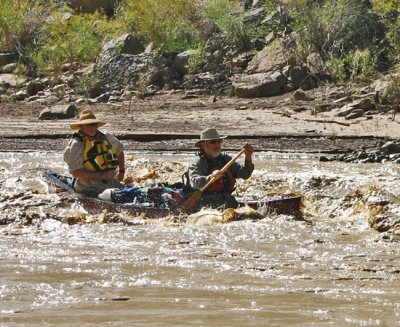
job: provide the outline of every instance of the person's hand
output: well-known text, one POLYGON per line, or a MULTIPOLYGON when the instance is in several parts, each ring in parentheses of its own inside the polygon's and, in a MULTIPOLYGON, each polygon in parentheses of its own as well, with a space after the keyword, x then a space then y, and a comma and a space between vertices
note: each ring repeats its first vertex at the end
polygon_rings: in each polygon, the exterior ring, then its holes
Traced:
POLYGON ((124 176, 125 172, 123 171, 119 171, 116 177, 116 178, 119 182, 123 182, 124 178, 124 176))
POLYGON ((254 152, 254 149, 250 144, 246 143, 244 147, 245 151, 244 150, 245 155, 245 159, 248 160, 252 160, 252 156, 254 152))
POLYGON ((220 170, 214 170, 211 174, 211 178, 215 178, 215 180, 217 180, 221 178, 223 175, 225 173, 220 170))

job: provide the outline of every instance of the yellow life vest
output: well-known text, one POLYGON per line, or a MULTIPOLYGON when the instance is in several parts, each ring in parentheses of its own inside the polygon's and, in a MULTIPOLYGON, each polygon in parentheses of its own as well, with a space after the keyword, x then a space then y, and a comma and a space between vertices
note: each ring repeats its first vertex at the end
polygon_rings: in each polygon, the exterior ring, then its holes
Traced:
POLYGON ((79 132, 75 133, 73 137, 78 139, 84 143, 84 149, 82 155, 83 159, 83 163, 84 169, 94 172, 98 171, 102 171, 112 169, 116 169, 118 166, 118 159, 115 147, 111 144, 103 133, 99 132, 93 137, 88 136, 79 132))

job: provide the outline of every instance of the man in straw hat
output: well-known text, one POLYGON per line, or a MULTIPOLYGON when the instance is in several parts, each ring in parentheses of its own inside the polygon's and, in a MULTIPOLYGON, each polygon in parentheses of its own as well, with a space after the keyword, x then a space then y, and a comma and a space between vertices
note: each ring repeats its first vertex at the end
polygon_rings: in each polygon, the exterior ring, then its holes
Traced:
POLYGON ((243 166, 235 162, 224 174, 220 169, 228 163, 232 158, 226 154, 222 154, 222 143, 226 136, 220 136, 215 128, 207 128, 201 132, 200 138, 194 145, 199 148, 198 157, 189 168, 186 174, 187 179, 185 188, 190 191, 190 189, 199 190, 215 175, 217 180, 212 184, 202 193, 202 197, 199 203, 199 207, 205 207, 216 208, 220 207, 229 208, 236 208, 238 204, 232 193, 235 189, 236 178, 248 179, 251 175, 254 169, 252 161, 252 155, 254 151, 253 147, 249 144, 244 145, 245 161, 243 166))
POLYGON ((85 109, 81 113, 78 121, 71 124, 70 128, 75 131, 64 153, 64 160, 67 164, 70 172, 76 179, 74 187, 77 192, 93 196, 96 196, 106 189, 115 188, 122 188, 126 186, 120 182, 124 179, 125 167, 125 161, 123 147, 122 143, 109 133, 102 133, 97 129, 106 124, 104 121, 97 119, 91 109, 85 109))

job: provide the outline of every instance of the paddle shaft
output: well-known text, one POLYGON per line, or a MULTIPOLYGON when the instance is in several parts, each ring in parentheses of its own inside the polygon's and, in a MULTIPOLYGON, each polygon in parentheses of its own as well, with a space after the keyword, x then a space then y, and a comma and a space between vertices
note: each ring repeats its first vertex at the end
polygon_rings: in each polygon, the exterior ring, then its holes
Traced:
MULTIPOLYGON (((198 191, 197 191, 191 196, 181 205, 180 209, 184 212, 188 212, 200 199, 202 194, 210 185, 216 181, 216 177, 214 176, 198 191)), ((244 148, 236 154, 220 171, 224 173, 226 171, 230 168, 230 167, 239 157, 245 150, 244 148)))
MULTIPOLYGON (((223 173, 227 171, 230 167, 242 154, 245 150, 244 148, 240 150, 237 155, 230 160, 230 161, 219 171, 223 173)), ((202 193, 204 191, 213 183, 215 182, 216 178, 214 175, 199 191, 202 193)))

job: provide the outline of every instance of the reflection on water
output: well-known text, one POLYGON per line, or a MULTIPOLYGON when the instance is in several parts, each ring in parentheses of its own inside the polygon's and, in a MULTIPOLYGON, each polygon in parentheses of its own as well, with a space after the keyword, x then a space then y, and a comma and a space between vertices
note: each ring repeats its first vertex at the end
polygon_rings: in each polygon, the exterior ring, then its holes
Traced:
MULTIPOLYGON (((5 326, 20 325, 36 326, 61 324, 75 326, 107 325, 120 326, 188 326, 244 326, 396 326, 400 318, 399 274, 400 268, 398 235, 391 230, 380 233, 370 226, 371 207, 381 206, 380 216, 384 213, 393 221, 399 206, 399 189, 398 166, 370 164, 321 163, 312 158, 287 158, 270 154, 258 154, 255 173, 251 179, 238 185, 238 191, 243 198, 257 198, 269 192, 298 192, 304 196, 304 219, 281 215, 269 215, 258 221, 245 220, 205 227, 182 224, 172 227, 155 220, 130 217, 134 224, 88 224, 68 225, 59 218, 82 209, 64 194, 48 193, 48 186, 41 178, 41 172, 49 168, 59 172, 66 172, 60 153, 0 153, 0 218, 4 225, 0 226, 0 323, 5 326)), ((161 155, 137 159, 138 154, 133 154, 129 169, 154 169, 161 155)), ((162 161, 174 160, 186 163, 189 157, 161 156, 162 161)))

